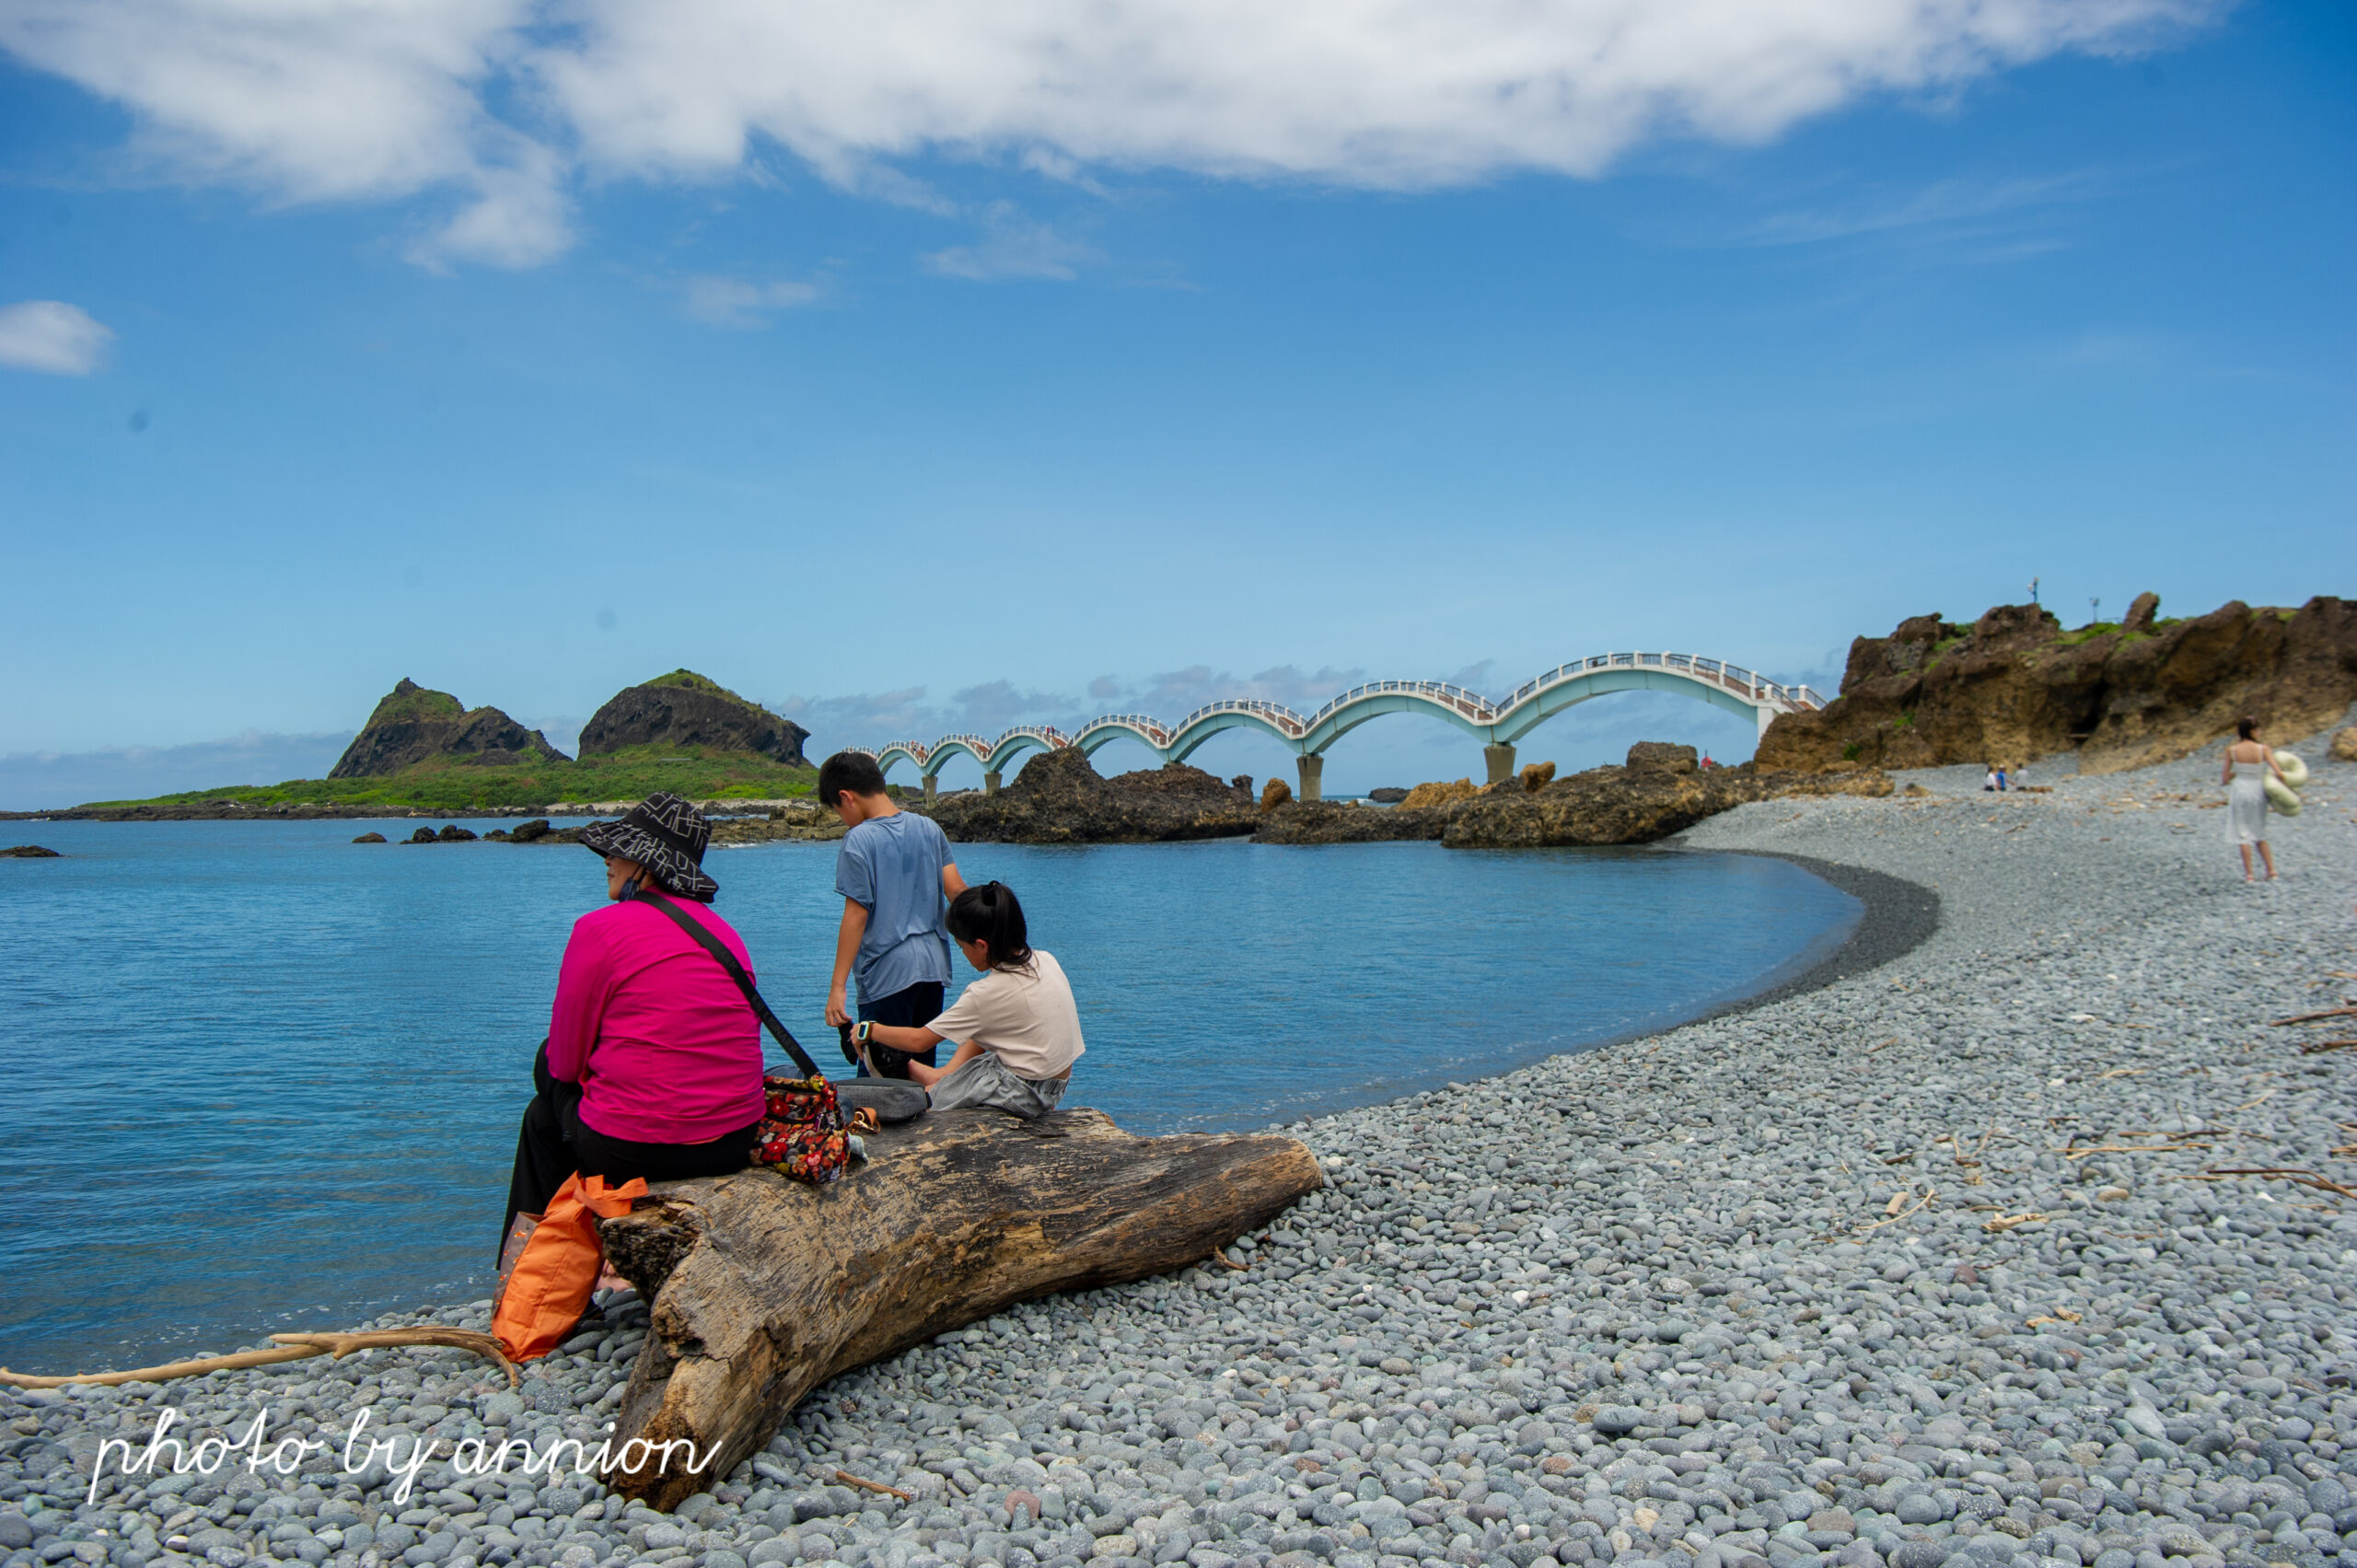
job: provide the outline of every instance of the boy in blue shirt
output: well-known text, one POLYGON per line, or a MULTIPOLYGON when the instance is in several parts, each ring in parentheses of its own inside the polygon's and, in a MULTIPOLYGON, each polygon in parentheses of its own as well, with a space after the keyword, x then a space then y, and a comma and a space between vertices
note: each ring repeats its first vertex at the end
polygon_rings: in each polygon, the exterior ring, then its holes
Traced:
MULTIPOLYGON (((828 1022, 839 1028, 851 1021, 845 981, 857 979, 857 1019, 906 1028, 927 1025, 942 1013, 951 949, 945 921, 947 900, 966 889, 941 829, 928 818, 901 811, 890 798, 875 759, 852 751, 828 757, 819 772, 818 793, 822 803, 836 811, 849 830, 839 849, 835 889, 845 900, 826 1013, 828 1022)), ((870 1053, 879 1074, 906 1079, 908 1059, 935 1066, 935 1049, 910 1057, 879 1050, 870 1053)))

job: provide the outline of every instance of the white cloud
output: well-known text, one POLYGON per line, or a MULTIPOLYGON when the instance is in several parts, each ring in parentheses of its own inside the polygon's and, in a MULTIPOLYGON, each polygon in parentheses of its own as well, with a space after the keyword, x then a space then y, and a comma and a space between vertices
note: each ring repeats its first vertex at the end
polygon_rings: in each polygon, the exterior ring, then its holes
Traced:
POLYGON ((1008 202, 992 203, 982 215, 984 234, 976 244, 942 250, 924 258, 929 267, 938 273, 978 281, 1017 279, 1072 280, 1080 267, 1101 258, 1093 248, 1058 235, 1051 226, 1022 218, 1008 202))
POLYGON ((708 275, 689 278, 681 285, 685 308, 691 316, 713 325, 745 330, 765 326, 772 311, 814 304, 821 294, 815 285, 796 282, 761 283, 708 275))
MULTIPOLYGON (((137 118, 143 150, 198 177, 244 180, 288 201, 455 196, 460 208, 415 254, 527 266, 567 243, 566 190, 580 174, 722 178, 746 169, 754 141, 771 139, 847 189, 888 191, 890 160, 933 152, 1014 161, 1071 180, 1091 166, 1416 188, 1528 168, 1593 176, 1634 145, 1666 135, 1753 143, 1870 94, 1945 93, 1997 70, 2067 51, 2121 52, 2223 11, 2228 0, 1306 0, 1276 8, 1250 0, 12 0, 0 9, 0 49, 123 106, 137 118)), ((935 259, 958 275, 1062 275, 1086 257, 986 239, 935 259)))
POLYGON ((0 308, 0 366, 68 376, 87 376, 99 368, 115 333, 74 305, 57 301, 34 299, 0 308))

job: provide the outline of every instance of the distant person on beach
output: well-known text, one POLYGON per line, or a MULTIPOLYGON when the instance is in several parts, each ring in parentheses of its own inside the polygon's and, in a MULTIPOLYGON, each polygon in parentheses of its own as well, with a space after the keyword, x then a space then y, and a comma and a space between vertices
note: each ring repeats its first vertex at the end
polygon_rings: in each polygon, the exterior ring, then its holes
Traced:
POLYGON ((2253 881, 2252 847, 2256 845, 2269 881, 2277 878, 2267 837, 2268 804, 2264 782, 2270 772, 2280 780, 2282 772, 2274 761, 2271 749, 2260 742, 2258 720, 2247 715, 2237 722, 2237 739, 2226 748, 2221 780, 2229 789, 2227 829, 2230 842, 2239 848, 2246 882, 2253 881))
POLYGON ((1994 792, 2001 788, 2001 775, 1993 763, 1989 765, 1985 774, 1983 786, 1984 792, 1994 792))
MULTIPOLYGON (((928 818, 901 811, 890 798, 877 761, 862 752, 837 752, 822 763, 818 783, 819 799, 840 816, 849 829, 838 853, 835 890, 845 900, 825 1017, 837 1028, 852 1021, 846 981, 856 979, 858 1020, 907 1028, 927 1024, 940 1014, 950 972, 948 934, 943 919, 946 902, 967 889, 941 829, 928 818)), ((897 1051, 878 1050, 861 1067, 862 1074, 909 1079, 909 1063, 897 1051)), ((928 1046, 914 1059, 930 1068, 935 1054, 928 1046)))
POLYGON ((608 905, 576 920, 561 963, 549 1035, 535 1066, 536 1093, 522 1120, 502 1243, 520 1214, 540 1215, 570 1174, 601 1175, 611 1184, 726 1174, 745 1167, 764 1106, 761 1027, 746 997, 715 958, 644 895, 654 890, 721 941, 750 975, 753 966, 741 938, 710 907, 718 887, 701 868, 711 828, 691 803, 668 792, 652 795, 618 821, 592 823, 580 841, 605 859, 608 905))
POLYGON ((1052 954, 1029 947, 1024 912, 1013 890, 996 882, 961 891, 950 903, 946 923, 967 961, 980 973, 951 1006, 923 1027, 897 1028, 882 1023, 865 1025, 857 1038, 869 1052, 878 1046, 928 1061, 942 1040, 958 1042, 948 1066, 938 1071, 911 1060, 907 1075, 931 1091, 933 1109, 993 1108, 1029 1120, 1055 1108, 1069 1085, 1072 1064, 1086 1051, 1074 999, 1067 979, 1052 954))

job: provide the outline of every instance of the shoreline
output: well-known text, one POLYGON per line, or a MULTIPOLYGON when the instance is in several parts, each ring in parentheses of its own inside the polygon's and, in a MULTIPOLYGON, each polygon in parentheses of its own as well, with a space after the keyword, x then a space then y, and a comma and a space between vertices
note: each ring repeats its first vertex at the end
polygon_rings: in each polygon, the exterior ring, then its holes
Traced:
MULTIPOLYGON (((2302 1055, 2302 1032, 2266 1026, 2357 989, 2347 825, 2357 769, 2324 762, 2315 737, 2307 813, 2278 830, 2288 881, 2246 889, 2223 842, 2213 759, 2055 783, 2050 794, 1984 798, 1931 772, 1932 796, 1756 803, 1698 824, 1668 845, 1816 860, 1868 890, 1858 932, 1805 976, 1675 1028, 1300 1124, 1331 1184, 1237 1248, 1248 1273, 1205 1270, 1036 1302, 824 1385, 757 1458, 669 1519, 567 1485, 472 1482, 405 1501, 321 1469, 43 1510, 45 1551, 113 1565, 261 1564, 745 1568, 799 1562, 905 1568, 1096 1562, 1356 1568, 1608 1562, 1631 1568, 2169 1568, 2334 1563, 2357 1470, 2357 1202, 2287 1179, 2212 1175, 2210 1169, 2308 1169, 2356 1185, 2336 1121, 2357 1121, 2351 1053, 2302 1055), (906 1504, 828 1484, 838 1469, 913 1493, 906 1504), (1042 1503, 1037 1524, 1003 1506, 1018 1487, 1042 1503)), ((623 1302, 563 1355, 528 1370, 521 1398, 450 1353, 218 1375, 198 1383, 0 1399, 0 1414, 35 1425, 0 1461, 0 1546, 20 1568, 7 1491, 84 1483, 93 1432, 144 1429, 166 1402, 228 1431, 261 1395, 290 1420, 341 1429, 347 1404, 371 1396, 387 1425, 423 1434, 596 1434, 615 1408, 646 1309, 623 1302)), ((378 1321, 480 1320, 485 1304, 378 1321)))

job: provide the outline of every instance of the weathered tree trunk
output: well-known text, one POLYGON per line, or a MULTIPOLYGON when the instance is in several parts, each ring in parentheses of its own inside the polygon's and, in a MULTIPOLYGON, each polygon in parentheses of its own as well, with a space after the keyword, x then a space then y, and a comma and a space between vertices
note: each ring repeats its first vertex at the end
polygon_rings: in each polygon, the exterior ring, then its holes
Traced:
POLYGON ((1271 1134, 1132 1137, 1098 1112, 1074 1109, 1026 1123, 994 1111, 941 1111, 867 1137, 870 1159, 828 1187, 811 1188, 765 1171, 664 1185, 632 1214, 599 1224, 610 1260, 651 1304, 651 1326, 616 1423, 614 1489, 667 1510, 723 1476, 772 1436, 798 1400, 823 1380, 1037 1295, 1134 1280, 1194 1263, 1323 1184, 1317 1158, 1298 1141, 1271 1134), (645 1452, 626 1439, 656 1445, 686 1438, 707 1463, 691 1474, 685 1446, 645 1452))

